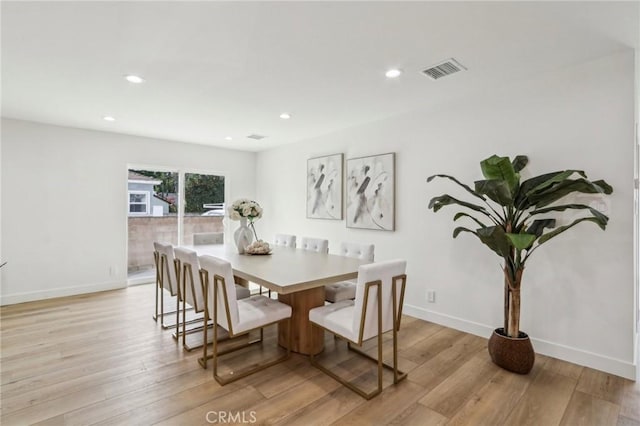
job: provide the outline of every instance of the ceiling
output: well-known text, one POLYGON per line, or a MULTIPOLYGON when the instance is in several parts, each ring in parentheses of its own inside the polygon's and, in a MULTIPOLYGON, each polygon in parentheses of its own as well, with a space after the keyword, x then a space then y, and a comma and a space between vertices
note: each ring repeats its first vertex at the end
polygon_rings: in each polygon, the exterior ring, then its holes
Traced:
POLYGON ((625 49, 639 47, 640 2, 178 2, 1 2, 2 116, 33 121, 254 151, 258 151, 422 108, 438 108, 451 100, 488 90, 625 49), (469 70, 434 81, 421 74, 420 70, 453 56, 469 70), (398 79, 385 79, 384 72, 393 66, 405 71, 398 79), (138 74, 147 80, 137 86, 122 79, 125 74, 138 74), (262 141, 247 139, 250 134, 267 135, 262 141), (291 114, 289 121, 278 118, 283 111, 291 114), (108 114, 117 121, 103 121, 108 114))

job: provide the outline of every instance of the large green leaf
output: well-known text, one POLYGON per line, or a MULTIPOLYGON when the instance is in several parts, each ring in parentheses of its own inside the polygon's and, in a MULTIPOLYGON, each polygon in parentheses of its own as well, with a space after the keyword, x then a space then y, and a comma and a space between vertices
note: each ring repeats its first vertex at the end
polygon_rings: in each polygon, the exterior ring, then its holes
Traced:
POLYGON ((463 212, 459 212, 454 216, 453 221, 457 221, 459 219, 463 217, 468 217, 474 221, 482 228, 486 227, 487 225, 484 224, 479 220, 473 216, 467 213, 463 212))
POLYGON ((502 180, 506 182, 511 192, 513 193, 519 182, 519 176, 515 171, 513 165, 508 157, 501 157, 494 155, 480 162, 483 175, 488 180, 502 180))
POLYGON ((586 179, 577 179, 575 180, 567 179, 552 186, 541 192, 530 193, 528 197, 532 206, 536 206, 537 208, 544 207, 574 192, 587 193, 602 193, 603 189, 599 186, 586 179))
POLYGON ((548 233, 541 236, 538 241, 540 245, 546 242, 552 238, 567 230, 571 228, 579 223, 587 221, 595 223, 603 230, 606 228, 606 223, 602 223, 598 218, 590 217, 583 218, 577 219, 569 225, 562 226, 558 228, 553 231, 548 233))
POLYGON ((513 233, 505 233, 507 238, 515 248, 520 250, 527 249, 533 244, 537 237, 538 236, 526 233, 515 234, 513 233))
POLYGON ((537 176, 526 180, 521 183, 517 194, 515 198, 515 204, 518 208, 525 209, 529 207, 530 205, 527 198, 527 193, 532 189, 542 183, 552 178, 562 172, 554 172, 537 176))
POLYGON ((566 204, 568 205, 563 205, 548 207, 540 209, 535 210, 530 212, 530 216, 547 213, 553 211, 563 211, 568 209, 583 210, 589 210, 591 214, 605 224, 608 223, 608 217, 597 210, 587 205, 581 204, 566 204))
POLYGON ((431 176, 426 179, 428 183, 432 181, 433 179, 437 177, 449 179, 453 181, 463 188, 468 192, 475 197, 479 198, 484 201, 485 200, 481 195, 477 193, 468 186, 469 185, 464 184, 452 176, 443 174, 437 174, 431 176))
POLYGON ((456 227, 453 231, 453 238, 455 238, 462 232, 466 232, 471 233, 477 236, 477 233, 474 231, 470 229, 463 227, 456 227))
POLYGON ((476 230, 476 234, 481 241, 502 258, 510 256, 511 246, 502 227, 498 226, 492 226, 490 227, 483 228, 476 230))
POLYGON ((487 210, 483 207, 474 204, 459 200, 447 194, 442 195, 437 197, 432 198, 429 203, 428 208, 433 209, 434 212, 436 212, 445 206, 450 205, 456 204, 479 212, 489 217, 491 216, 487 210))
POLYGON ((528 163, 528 157, 524 155, 518 155, 513 159, 512 164, 513 168, 516 173, 521 171, 528 163))
POLYGON ((513 199, 511 194, 511 190, 508 185, 504 180, 481 180, 474 183, 476 192, 485 195, 492 200, 502 206, 509 206, 513 205, 513 199))
POLYGON ((533 222, 526 231, 528 234, 532 234, 536 236, 536 237, 540 237, 543 233, 545 228, 551 228, 555 227, 556 221, 555 219, 540 219, 538 220, 534 220, 533 222))
POLYGON ((591 182, 595 185, 601 188, 603 193, 608 195, 612 193, 613 189, 608 183, 603 180, 598 180, 591 182))
POLYGON ((526 196, 531 197, 535 193, 542 191, 554 185, 563 181, 568 178, 575 173, 579 174, 584 178, 586 178, 584 171, 576 170, 564 170, 566 171, 559 172, 549 179, 545 180, 537 185, 538 186, 533 187, 527 191, 526 196))

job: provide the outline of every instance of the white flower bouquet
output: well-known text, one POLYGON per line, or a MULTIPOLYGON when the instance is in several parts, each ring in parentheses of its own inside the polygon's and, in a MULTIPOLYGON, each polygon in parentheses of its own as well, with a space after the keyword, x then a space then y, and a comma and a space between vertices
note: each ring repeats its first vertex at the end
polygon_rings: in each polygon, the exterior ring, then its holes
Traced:
POLYGON ((238 199, 232 203, 232 205, 228 208, 229 218, 232 220, 240 220, 244 218, 248 220, 250 226, 253 231, 256 240, 258 240, 254 225, 254 221, 262 217, 263 210, 257 202, 247 199, 238 199))
POLYGON ((250 223, 251 222, 262 217, 263 210, 257 202, 247 199, 239 199, 234 202, 228 210, 230 219, 235 220, 239 220, 244 217, 248 219, 250 223))

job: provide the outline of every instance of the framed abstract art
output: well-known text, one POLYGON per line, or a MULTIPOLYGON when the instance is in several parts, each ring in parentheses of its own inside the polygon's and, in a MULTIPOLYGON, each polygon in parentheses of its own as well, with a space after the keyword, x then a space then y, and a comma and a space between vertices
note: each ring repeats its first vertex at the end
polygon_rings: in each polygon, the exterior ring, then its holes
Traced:
POLYGON ((335 154, 326 156, 308 159, 307 164, 307 217, 309 218, 342 220, 343 207, 343 154, 335 154))
POLYGON ((346 221, 347 227, 391 231, 395 230, 395 153, 388 153, 379 155, 357 158, 347 159, 346 192, 346 221))

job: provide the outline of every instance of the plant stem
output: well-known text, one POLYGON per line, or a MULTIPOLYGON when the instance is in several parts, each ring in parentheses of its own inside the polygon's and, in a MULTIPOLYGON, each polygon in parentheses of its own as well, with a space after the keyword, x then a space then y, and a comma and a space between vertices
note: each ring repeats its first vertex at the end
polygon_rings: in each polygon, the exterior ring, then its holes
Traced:
POLYGON ((253 221, 250 221, 250 226, 253 231, 254 235, 256 241, 258 241, 258 239, 255 229, 253 221))

